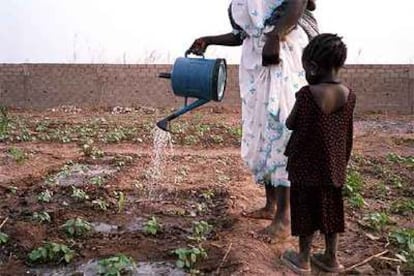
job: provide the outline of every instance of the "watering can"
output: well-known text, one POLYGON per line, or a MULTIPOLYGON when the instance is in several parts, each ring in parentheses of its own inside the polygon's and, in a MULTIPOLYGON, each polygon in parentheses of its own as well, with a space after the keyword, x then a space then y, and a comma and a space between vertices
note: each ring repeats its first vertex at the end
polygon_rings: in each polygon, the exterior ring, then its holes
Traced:
POLYGON ((186 113, 211 101, 219 102, 223 100, 227 78, 227 67, 225 59, 206 59, 204 56, 196 58, 189 58, 190 50, 188 50, 183 57, 177 58, 170 73, 160 73, 159 77, 162 78, 170 79, 173 92, 176 96, 184 97, 185 99, 184 106, 165 118, 156 123, 158 127, 165 131, 169 131, 169 122, 174 119, 186 113), (188 103, 188 98, 194 98, 197 99, 190 104, 188 103))

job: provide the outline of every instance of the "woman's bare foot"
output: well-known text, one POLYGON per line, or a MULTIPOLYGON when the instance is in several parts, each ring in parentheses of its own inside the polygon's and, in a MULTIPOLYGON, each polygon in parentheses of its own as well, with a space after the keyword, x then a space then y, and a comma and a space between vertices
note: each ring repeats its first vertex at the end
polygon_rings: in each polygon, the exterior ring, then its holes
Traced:
POLYGON ((255 219, 272 220, 275 214, 275 210, 270 208, 262 207, 264 208, 250 212, 244 212, 241 214, 245 217, 255 219))
POLYGON ((327 272, 338 273, 342 271, 343 271, 344 267, 336 258, 329 257, 328 255, 319 253, 320 254, 316 254, 312 255, 311 260, 314 265, 323 270, 327 272))
POLYGON ((278 239, 283 239, 288 237, 290 233, 289 232, 289 222, 282 223, 284 222, 281 221, 273 221, 270 225, 263 229, 258 232, 259 237, 264 240, 270 242, 270 243, 278 239))

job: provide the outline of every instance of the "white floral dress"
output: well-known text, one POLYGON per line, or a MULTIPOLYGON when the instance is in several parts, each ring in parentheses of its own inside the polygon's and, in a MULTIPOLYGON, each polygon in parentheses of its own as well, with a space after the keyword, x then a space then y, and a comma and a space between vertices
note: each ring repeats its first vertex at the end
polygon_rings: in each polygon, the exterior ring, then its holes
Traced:
MULTIPOLYGON (((285 122, 295 102, 295 94, 302 86, 306 85, 305 74, 301 63, 302 51, 308 42, 308 38, 304 30, 299 26, 289 33, 280 46, 280 65, 262 67, 262 51, 265 40, 264 32, 271 26, 265 26, 265 22, 276 8, 282 4, 283 0, 232 0, 231 11, 232 20, 242 29, 246 36, 243 42, 239 76, 240 88, 242 103, 242 139, 241 154, 243 159, 252 172, 257 183, 270 182, 272 186, 290 186, 286 169, 287 158, 283 155, 291 132, 285 127, 285 122)), ((241 32, 235 28, 234 32, 241 32)))

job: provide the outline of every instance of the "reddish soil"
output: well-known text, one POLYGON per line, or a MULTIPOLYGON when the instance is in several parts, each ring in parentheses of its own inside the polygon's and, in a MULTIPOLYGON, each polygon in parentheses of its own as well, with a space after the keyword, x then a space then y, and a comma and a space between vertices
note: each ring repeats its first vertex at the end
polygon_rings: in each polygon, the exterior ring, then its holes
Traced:
MULTIPOLYGON (((268 221, 248 219, 241 216, 242 211, 261 207, 264 203, 264 191, 254 184, 239 155, 240 131, 239 123, 240 115, 236 110, 203 109, 174 122, 173 152, 169 154, 163 167, 161 179, 153 184, 147 173, 151 165, 152 147, 151 129, 158 115, 155 111, 144 109, 124 114, 113 114, 106 112, 81 112, 75 115, 63 112, 13 112, 9 114, 12 127, 0 145, 0 222, 8 218, 1 231, 11 238, 5 245, 0 245, 0 275, 27 275, 26 271, 39 266, 28 263, 27 254, 47 240, 68 245, 76 251, 75 264, 122 253, 139 261, 169 261, 174 263, 176 258, 171 251, 188 245, 193 221, 206 221, 214 227, 203 244, 208 254, 207 259, 198 263, 195 268, 206 274, 235 275, 293 275, 278 259, 284 250, 297 247, 297 240, 293 238, 268 242, 260 240, 255 233, 268 225, 268 221), (79 164, 92 168, 112 168, 112 172, 104 176, 105 183, 100 187, 91 185, 89 177, 77 176, 75 185, 88 193, 90 200, 80 201, 73 199, 71 185, 51 185, 47 180, 63 171, 65 165, 79 164), (90 222, 105 223, 118 227, 108 233, 94 231, 82 238, 69 239, 60 227, 69 219, 80 217, 90 222), (162 231, 153 237, 142 232, 142 223, 154 215, 162 226, 162 231), (94 139, 94 146, 104 153, 104 157, 85 156, 81 148, 88 137, 94 139), (32 213, 46 211, 51 215, 51 223, 33 222, 32 213), (40 203, 37 196, 47 189, 54 193, 50 203, 40 203), (99 198, 104 199, 110 204, 107 211, 98 210, 91 201, 99 198), (114 191, 123 191, 127 200, 122 209, 118 208, 114 191), (25 154, 22 162, 17 160, 11 149, 18 149, 25 154), (147 194, 151 188, 153 197, 150 201, 147 194)), ((388 233, 397 227, 414 228, 411 218, 414 211, 388 213, 392 222, 377 230, 370 229, 363 222, 366 215, 375 212, 386 211, 397 201, 414 198, 414 177, 412 161, 406 161, 414 157, 414 116, 369 115, 357 119, 352 165, 361 174, 363 181, 362 195, 366 204, 360 208, 353 207, 347 200, 347 232, 340 238, 339 257, 345 266, 349 267, 387 249, 386 259, 374 258, 361 273, 390 275, 400 271, 408 275, 414 272, 413 268, 396 260, 395 253, 399 253, 398 246, 388 242, 388 233), (392 162, 390 156, 402 157, 405 162, 392 162)), ((322 237, 317 237, 313 250, 323 250, 322 237)), ((70 177, 72 172, 67 172, 62 177, 70 177)), ((325 275, 313 268, 314 274, 325 275)))

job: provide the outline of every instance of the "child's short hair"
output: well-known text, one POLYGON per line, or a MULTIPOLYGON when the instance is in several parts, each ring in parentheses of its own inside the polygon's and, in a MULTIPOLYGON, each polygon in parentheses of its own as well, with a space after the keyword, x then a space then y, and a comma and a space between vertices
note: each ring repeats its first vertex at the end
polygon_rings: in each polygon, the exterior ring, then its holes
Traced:
POLYGON ((304 50, 303 55, 303 60, 316 62, 318 66, 327 69, 333 68, 337 69, 343 66, 347 57, 347 48, 340 37, 335 34, 325 33, 317 36, 313 38, 304 50))

